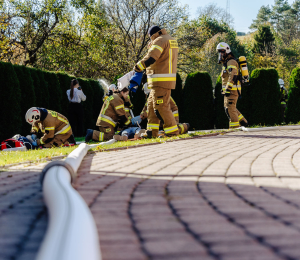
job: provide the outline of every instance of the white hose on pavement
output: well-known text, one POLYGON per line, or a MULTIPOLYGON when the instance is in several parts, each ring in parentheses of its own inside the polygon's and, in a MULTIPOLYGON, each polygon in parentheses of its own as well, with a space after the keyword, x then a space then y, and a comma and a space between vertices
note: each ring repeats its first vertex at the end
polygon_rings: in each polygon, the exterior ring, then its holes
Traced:
POLYGON ((107 142, 91 145, 82 142, 75 150, 70 153, 64 161, 54 161, 46 165, 42 173, 41 178, 43 189, 44 200, 49 212, 49 223, 45 237, 40 248, 36 260, 101 260, 101 256, 97 228, 92 215, 87 205, 77 191, 73 188, 71 184, 76 177, 77 171, 82 161, 89 149, 102 145, 108 145, 117 141, 113 139, 107 142))

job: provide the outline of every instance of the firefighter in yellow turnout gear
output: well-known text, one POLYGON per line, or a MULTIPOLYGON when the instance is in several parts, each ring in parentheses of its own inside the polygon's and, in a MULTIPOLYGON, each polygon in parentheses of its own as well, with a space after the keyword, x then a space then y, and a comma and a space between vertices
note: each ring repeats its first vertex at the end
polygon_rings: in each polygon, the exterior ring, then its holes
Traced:
POLYGON ((35 135, 42 134, 41 138, 35 140, 38 146, 41 146, 45 148, 57 147, 61 146, 65 144, 69 144, 69 141, 74 141, 72 134, 72 130, 68 119, 64 116, 54 111, 49 110, 44 108, 32 107, 27 112, 25 116, 26 121, 32 125, 31 133, 35 135))
POLYGON ((223 42, 222 42, 217 45, 217 50, 219 53, 219 64, 222 63, 222 71, 221 75, 222 81, 222 93, 224 96, 224 104, 225 112, 229 119, 229 128, 237 128, 241 126, 247 126, 248 124, 247 120, 244 117, 238 110, 236 106, 238 98, 241 93, 241 84, 238 79, 239 71, 239 66, 232 53, 228 44, 223 42))
POLYGON ((146 56, 142 60, 138 62, 134 68, 137 73, 146 70, 148 86, 151 90, 148 100, 148 119, 147 130, 152 132, 150 135, 147 131, 148 136, 157 137, 159 131, 160 121, 164 122, 163 128, 166 135, 178 135, 179 133, 176 121, 170 107, 171 93, 171 89, 175 89, 176 80, 178 49, 177 41, 168 34, 165 29, 161 29, 157 26, 153 26, 149 29, 148 34, 151 39, 148 52, 146 56))
POLYGON ((131 122, 128 118, 125 111, 124 102, 127 97, 129 92, 127 87, 122 90, 109 96, 108 96, 104 102, 97 121, 95 125, 99 127, 99 131, 88 129, 85 139, 86 142, 89 142, 91 139, 95 141, 100 141, 100 142, 112 139, 115 133, 115 130, 118 125, 121 127, 126 126, 130 126, 131 122))

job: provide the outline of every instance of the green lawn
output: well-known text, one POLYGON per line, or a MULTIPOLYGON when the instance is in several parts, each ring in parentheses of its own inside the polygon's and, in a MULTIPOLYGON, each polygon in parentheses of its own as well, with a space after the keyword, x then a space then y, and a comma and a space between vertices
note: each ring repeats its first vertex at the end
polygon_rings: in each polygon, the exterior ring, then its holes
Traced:
MULTIPOLYGON (((74 147, 53 148, 49 149, 33 150, 24 151, 4 152, 0 152, 0 166, 5 166, 3 165, 25 162, 38 162, 47 160, 51 160, 52 157, 59 156, 66 156, 79 146, 72 146, 74 147)), ((188 138, 189 137, 206 135, 208 134, 221 132, 219 131, 211 131, 209 132, 198 132, 191 134, 185 134, 175 137, 161 138, 145 139, 133 141, 127 141, 117 142, 113 144, 109 145, 98 146, 97 148, 93 148, 92 150, 97 151, 103 151, 114 148, 122 147, 126 147, 144 144, 155 143, 165 143, 166 141, 170 141, 178 139, 188 138)), ((76 141, 83 141, 84 137, 80 138, 76 138, 76 141)))

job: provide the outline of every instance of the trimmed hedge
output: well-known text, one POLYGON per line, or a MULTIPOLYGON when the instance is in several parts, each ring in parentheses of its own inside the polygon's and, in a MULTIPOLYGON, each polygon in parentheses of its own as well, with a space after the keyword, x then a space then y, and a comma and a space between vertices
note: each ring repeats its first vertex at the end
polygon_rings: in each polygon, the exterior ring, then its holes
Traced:
MULTIPOLYGON (((247 87, 246 95, 242 89, 243 94, 242 103, 247 111, 244 115, 251 125, 269 125, 280 124, 280 111, 281 107, 280 102, 280 90, 278 82, 278 72, 274 69, 255 69, 251 74, 251 81, 250 79, 251 86, 247 87), (247 97, 243 100, 245 95, 247 97)), ((239 111, 242 113, 245 111, 239 111)))
POLYGON ((25 67, 24 66, 14 65, 14 71, 15 71, 19 81, 21 92, 21 103, 20 101, 21 108, 21 112, 20 110, 21 116, 21 133, 29 133, 31 126, 25 120, 24 122, 24 117, 27 111, 32 105, 36 103, 36 99, 33 82, 30 71, 25 67))
MULTIPOLYGON (((31 128, 30 124, 25 122, 25 114, 28 109, 33 106, 42 107, 56 111, 68 117, 68 112, 69 102, 65 91, 70 88, 70 81, 74 78, 64 73, 55 73, 27 67, 0 62, 0 79, 1 83, 0 88, 2 98, 0 104, 0 116, 3 122, 0 128, 0 141, 10 138, 15 134, 28 135, 31 128)), ((87 97, 87 101, 83 102, 84 110, 85 128, 94 128, 96 120, 102 105, 103 90, 98 81, 87 79, 79 79, 78 80, 84 92, 87 97)))
POLYGON ((61 107, 62 99, 62 92, 57 74, 52 72, 44 71, 44 76, 45 82, 46 80, 48 84, 49 100, 49 105, 47 108, 54 111, 62 111, 61 107))
POLYGON ((29 107, 29 108, 33 106, 40 107, 48 108, 49 106, 49 95, 48 84, 45 79, 44 76, 44 72, 38 69, 32 68, 25 68, 28 69, 30 71, 32 79, 33 79, 35 95, 36 95, 36 103, 33 105, 29 107))
POLYGON ((210 75, 206 72, 196 72, 188 75, 185 82, 184 93, 184 105, 183 118, 182 122, 186 122, 190 124, 190 130, 197 130, 214 129, 214 119, 213 94, 212 81, 210 75))
POLYGON ((82 90, 86 96, 86 100, 87 101, 83 102, 84 112, 84 128, 87 129, 93 129, 95 128, 96 120, 95 122, 93 118, 94 114, 93 110, 94 92, 92 87, 90 84, 89 80, 87 79, 78 78, 79 85, 82 87, 82 90))
POLYGON ((92 88, 94 92, 93 99, 93 116, 94 126, 92 129, 94 128, 98 117, 103 104, 103 101, 104 91, 99 82, 95 80, 91 80, 91 78, 89 81, 92 88))
POLYGON ((219 76, 216 83, 214 96, 215 96, 214 104, 215 110, 215 125, 216 129, 227 129, 229 126, 229 120, 225 112, 224 105, 224 97, 221 93, 222 87, 222 83, 221 76, 219 76))
POLYGON ((68 115, 69 101, 67 97, 66 91, 69 89, 70 89, 71 80, 73 79, 72 77, 65 73, 60 72, 56 74, 58 78, 62 95, 61 104, 61 114, 67 117, 68 119, 68 115))
POLYGON ((24 115, 20 118, 21 108, 21 91, 18 78, 13 68, 12 64, 0 62, 0 82, 1 80, 0 89, 1 96, 0 109, 1 126, 0 129, 0 142, 5 139, 10 138, 16 134, 20 133, 21 131, 22 120, 24 120, 24 115))
POLYGON ((172 98, 174 99, 178 107, 179 111, 179 117, 182 112, 183 114, 183 103, 184 99, 183 92, 183 83, 181 78, 179 74, 177 72, 176 77, 176 85, 175 89, 172 90, 171 93, 172 98))
POLYGON ((300 68, 294 68, 292 72, 290 78, 290 87, 288 95, 288 101, 286 111, 286 122, 298 123, 300 120, 300 72, 300 68))

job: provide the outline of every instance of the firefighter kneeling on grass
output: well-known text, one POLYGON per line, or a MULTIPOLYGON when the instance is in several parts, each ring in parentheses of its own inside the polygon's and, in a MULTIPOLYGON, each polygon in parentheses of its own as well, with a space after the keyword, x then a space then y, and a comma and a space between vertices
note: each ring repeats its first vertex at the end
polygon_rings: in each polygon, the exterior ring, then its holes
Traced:
POLYGON ((31 134, 32 132, 33 145, 37 146, 41 146, 44 148, 58 147, 67 144, 75 142, 74 138, 72 134, 72 130, 68 120, 66 117, 58 113, 44 108, 32 107, 27 112, 25 116, 26 122, 32 125, 31 134), (42 135, 42 138, 36 139, 38 135, 42 135))
POLYGON ((102 142, 114 138, 117 140, 123 140, 121 136, 114 136, 116 127, 119 125, 121 127, 128 127, 131 123, 126 114, 125 110, 124 103, 129 93, 128 87, 118 88, 118 91, 109 96, 105 100, 101 110, 96 124, 99 128, 99 131, 88 129, 85 139, 85 142, 89 142, 91 140, 98 142, 98 141, 102 142))
POLYGON ((237 109, 236 106, 238 98, 241 93, 241 84, 238 78, 239 72, 239 67, 238 63, 235 59, 228 44, 224 42, 220 42, 217 47, 217 51, 219 52, 219 64, 222 64, 222 71, 221 75, 222 79, 222 93, 224 96, 224 104, 225 112, 229 119, 229 128, 237 128, 241 126, 247 126, 248 124, 247 120, 244 117, 237 109))

